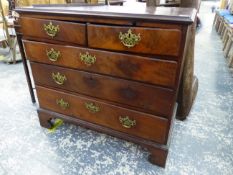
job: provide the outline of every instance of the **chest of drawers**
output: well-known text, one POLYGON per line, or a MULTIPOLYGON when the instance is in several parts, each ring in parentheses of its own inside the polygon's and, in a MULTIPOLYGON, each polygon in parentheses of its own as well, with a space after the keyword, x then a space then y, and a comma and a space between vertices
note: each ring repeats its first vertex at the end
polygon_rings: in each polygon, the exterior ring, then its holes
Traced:
POLYGON ((29 60, 39 102, 38 114, 41 126, 48 128, 52 127, 52 120, 58 118, 95 130, 137 143, 148 148, 151 154, 148 159, 153 163, 161 166, 165 166, 176 108, 176 98, 182 72, 183 58, 186 51, 186 44, 189 40, 188 35, 189 27, 193 22, 196 14, 196 10, 185 8, 139 8, 136 12, 130 8, 122 7, 98 6, 100 7, 40 7, 20 8, 16 10, 20 14, 16 28, 17 34, 23 58, 29 60))

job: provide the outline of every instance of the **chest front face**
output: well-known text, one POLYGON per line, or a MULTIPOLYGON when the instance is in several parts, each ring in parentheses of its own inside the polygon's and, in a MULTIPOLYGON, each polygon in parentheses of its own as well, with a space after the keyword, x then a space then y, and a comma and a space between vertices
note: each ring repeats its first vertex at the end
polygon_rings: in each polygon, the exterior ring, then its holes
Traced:
POLYGON ((93 8, 86 8, 87 12, 75 11, 51 12, 45 13, 49 9, 43 10, 19 10, 18 28, 16 28, 18 35, 21 39, 24 50, 25 59, 29 59, 36 88, 40 107, 38 111, 41 125, 47 127, 46 121, 51 119, 50 114, 68 121, 71 117, 73 122, 119 137, 127 139, 146 146, 158 150, 163 153, 161 165, 165 163, 168 139, 176 104, 176 97, 180 80, 187 36, 188 22, 173 16, 159 18, 159 15, 143 14, 124 13, 120 14, 97 9, 98 13, 93 8))

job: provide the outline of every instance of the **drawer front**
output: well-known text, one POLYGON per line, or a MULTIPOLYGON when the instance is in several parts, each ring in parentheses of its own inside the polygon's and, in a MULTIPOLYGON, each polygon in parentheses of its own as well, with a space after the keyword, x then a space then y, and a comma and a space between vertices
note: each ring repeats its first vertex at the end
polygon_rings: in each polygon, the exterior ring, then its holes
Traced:
POLYGON ((98 25, 87 25, 88 29, 88 44, 90 47, 97 48, 113 50, 119 51, 123 51, 141 53, 148 54, 163 55, 178 56, 180 48, 181 42, 181 31, 178 29, 164 29, 154 28, 132 27, 118 27, 98 25))
POLYGON ((83 96, 77 95, 73 95, 37 86, 37 91, 40 107, 46 109, 74 117, 97 124, 107 127, 136 136, 154 141, 160 143, 166 143, 166 135, 168 127, 168 123, 167 119, 162 118, 140 112, 135 111, 104 103, 95 99, 89 98, 83 96))
POLYGON ((24 36, 31 37, 35 37, 39 39, 37 40, 44 39, 48 39, 56 41, 62 41, 79 44, 80 45, 86 45, 86 25, 84 24, 68 22, 59 21, 51 20, 47 20, 31 18, 23 17, 24 18, 20 18, 20 23, 22 32, 24 36))
POLYGON ((118 77, 140 81, 172 88, 175 86, 176 79, 177 63, 173 61, 169 61, 154 59, 132 55, 129 55, 111 52, 101 51, 91 49, 76 47, 66 46, 51 44, 29 41, 24 41, 24 46, 26 53, 28 59, 32 61, 62 66, 72 68, 103 74, 110 75, 118 77))
POLYGON ((141 83, 120 79, 110 77, 101 75, 95 74, 54 66, 41 64, 37 63, 31 63, 32 71, 36 85, 43 85, 51 87, 54 87, 79 93, 111 101, 138 108, 149 113, 156 114, 160 116, 171 116, 172 114, 175 94, 173 90, 163 88, 159 88, 155 86, 150 85, 146 85, 141 83))

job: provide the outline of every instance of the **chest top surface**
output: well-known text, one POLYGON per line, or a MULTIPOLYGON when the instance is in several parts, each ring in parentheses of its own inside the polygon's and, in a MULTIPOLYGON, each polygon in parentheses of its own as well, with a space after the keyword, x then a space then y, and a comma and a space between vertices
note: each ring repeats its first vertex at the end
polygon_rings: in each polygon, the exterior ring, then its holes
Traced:
POLYGON ((35 14, 42 15, 44 14, 49 15, 70 16, 87 17, 110 18, 125 19, 130 20, 128 19, 137 20, 145 20, 156 21, 169 22, 178 23, 189 24, 193 23, 196 14, 196 10, 192 8, 167 7, 147 7, 143 5, 139 6, 84 6, 80 6, 58 5, 43 5, 41 6, 32 6, 28 7, 16 8, 16 12, 20 14, 35 14))

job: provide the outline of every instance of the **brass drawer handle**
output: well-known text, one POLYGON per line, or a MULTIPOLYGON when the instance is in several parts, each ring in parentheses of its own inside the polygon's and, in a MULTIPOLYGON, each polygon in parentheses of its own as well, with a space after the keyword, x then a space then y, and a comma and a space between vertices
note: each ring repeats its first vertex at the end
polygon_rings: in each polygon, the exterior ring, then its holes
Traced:
POLYGON ((47 49, 46 52, 47 56, 50 61, 55 62, 56 62, 61 55, 60 51, 57 51, 52 48, 48 51, 47 49))
POLYGON ((135 46, 137 44, 138 44, 141 39, 140 33, 138 34, 137 35, 132 33, 131 29, 129 29, 128 32, 123 34, 124 33, 120 32, 119 37, 120 41, 124 44, 123 45, 129 48, 131 48, 135 46))
POLYGON ((130 128, 136 125, 136 120, 132 120, 128 118, 130 117, 126 116, 124 117, 120 116, 119 119, 119 120, 123 127, 128 128, 130 128))
POLYGON ((59 85, 63 85, 64 83, 67 79, 65 75, 61 75, 58 71, 57 73, 52 73, 52 77, 56 84, 57 83, 59 85))
POLYGON ((87 52, 84 54, 80 53, 80 60, 83 62, 88 66, 90 66, 96 62, 96 57, 91 55, 87 52))
POLYGON ((49 24, 44 24, 44 29, 47 35, 53 38, 54 37, 56 36, 60 29, 59 30, 59 25, 56 26, 54 25, 53 24, 50 20, 49 24))
POLYGON ((58 100, 57 98, 56 102, 58 106, 59 105, 62 109, 66 110, 65 109, 69 108, 69 103, 65 101, 63 100, 65 99, 60 99, 58 100))
POLYGON ((100 107, 96 106, 94 103, 87 103, 86 101, 85 105, 86 109, 88 109, 89 112, 94 113, 99 112, 100 111, 100 107))

